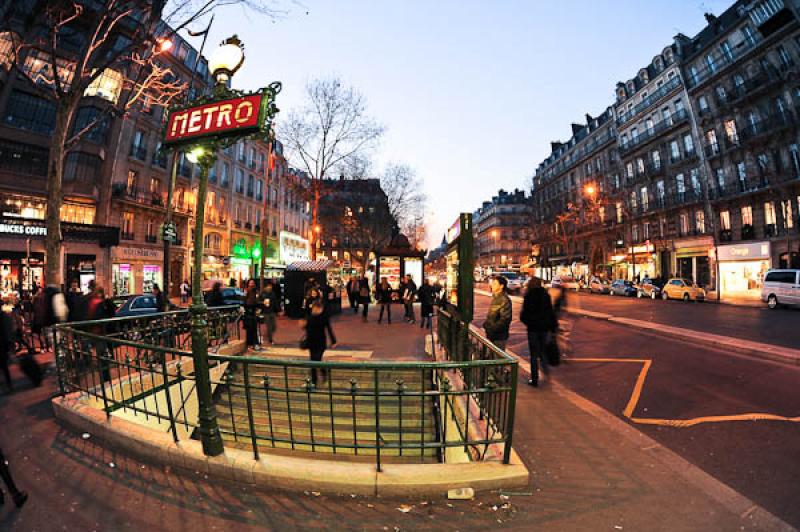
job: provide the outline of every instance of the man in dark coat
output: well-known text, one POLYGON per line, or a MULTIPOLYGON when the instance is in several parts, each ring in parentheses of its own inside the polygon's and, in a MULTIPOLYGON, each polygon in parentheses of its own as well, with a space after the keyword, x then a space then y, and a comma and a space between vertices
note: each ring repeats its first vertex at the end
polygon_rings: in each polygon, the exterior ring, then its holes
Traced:
POLYGON ((359 302, 359 294, 360 282, 358 278, 354 275, 350 277, 347 286, 347 293, 349 302, 354 314, 357 314, 358 310, 359 302))
POLYGON ((487 338, 495 344, 500 349, 505 350, 506 344, 509 337, 509 332, 512 316, 512 306, 511 301, 506 292, 507 280, 504 276, 495 276, 489 281, 493 296, 483 325, 487 338))
POLYGON ((401 295, 405 309, 405 319, 412 324, 416 322, 413 307, 414 302, 417 296, 417 287, 411 275, 407 275, 404 287, 401 287, 401 295))
POLYGON ((368 311, 368 307, 371 301, 370 285, 366 275, 362 275, 361 279, 359 281, 359 288, 357 294, 357 299, 362 306, 363 304, 362 318, 365 323, 367 321, 368 311))
POLYGON ((550 296, 547 291, 543 288, 541 279, 533 276, 528 283, 523 302, 523 307, 519 319, 526 325, 531 363, 531 378, 528 383, 533 386, 538 386, 539 378, 539 362, 541 359, 541 368, 545 375, 548 371, 546 352, 548 344, 552 339, 551 335, 557 330, 557 321, 550 296))
POLYGON ((384 315, 384 311, 386 312, 388 324, 391 324, 392 289, 388 282, 386 277, 382 277, 380 283, 376 288, 376 299, 380 306, 380 309, 378 323, 381 323, 384 315))
POLYGON ((432 318, 434 307, 434 303, 435 297, 433 288, 427 278, 424 278, 421 286, 418 291, 418 298, 420 302, 420 309, 421 321, 420 328, 426 327, 426 322, 428 328, 432 328, 432 318))

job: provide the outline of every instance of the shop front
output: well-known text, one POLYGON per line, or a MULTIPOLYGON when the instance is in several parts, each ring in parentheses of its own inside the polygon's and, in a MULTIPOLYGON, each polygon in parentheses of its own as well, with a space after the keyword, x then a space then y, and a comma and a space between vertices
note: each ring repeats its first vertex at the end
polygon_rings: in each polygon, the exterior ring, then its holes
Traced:
POLYGON ((610 260, 606 267, 611 271, 613 279, 633 280, 642 279, 646 277, 654 278, 658 276, 658 255, 654 251, 653 243, 647 242, 645 244, 634 246, 619 250, 610 256, 610 260))
POLYGON ((285 266, 294 262, 306 261, 310 259, 310 245, 309 240, 299 235, 285 231, 281 231, 279 235, 279 262, 285 266))
POLYGON ((720 271, 720 289, 722 298, 741 298, 758 300, 766 272, 771 268, 771 255, 770 242, 766 241, 721 246, 718 247, 718 256, 720 271))
POLYGON ((114 249, 112 255, 113 260, 112 267, 112 287, 114 296, 120 296, 147 293, 151 292, 156 284, 163 289, 162 267, 163 263, 163 249, 120 246, 114 249))
POLYGON ((713 287, 715 285, 712 273, 712 263, 709 257, 713 255, 713 241, 712 237, 705 237, 701 238, 686 240, 680 240, 675 242, 675 276, 693 280, 698 285, 706 287, 713 287))
MULTIPOLYGON (((25 218, 2 215, 0 219, 0 292, 4 295, 14 292, 30 291, 34 285, 42 287, 47 283, 45 276, 45 240, 47 232, 44 219, 25 218)), ((75 279, 84 291, 88 291, 89 283, 95 279, 102 286, 109 281, 110 248, 119 244, 119 228, 63 222, 62 227, 63 242, 61 259, 62 277, 67 287, 75 279)))

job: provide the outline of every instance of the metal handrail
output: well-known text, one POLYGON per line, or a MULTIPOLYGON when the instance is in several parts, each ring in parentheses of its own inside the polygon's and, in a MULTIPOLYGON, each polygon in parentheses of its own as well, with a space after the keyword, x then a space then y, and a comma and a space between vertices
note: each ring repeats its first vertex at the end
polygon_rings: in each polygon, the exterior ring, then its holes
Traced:
MULTIPOLYGON (((210 381, 218 389, 216 409, 221 433, 235 445, 248 445, 257 459, 260 448, 282 446, 319 452, 374 453, 378 471, 387 454, 414 459, 446 461, 448 449, 461 447, 472 460, 500 459, 507 464, 510 459, 518 369, 516 360, 445 311, 440 311, 438 328, 461 338, 457 347, 450 338, 442 338, 441 361, 319 362, 207 353, 212 371, 226 371, 210 381), (325 371, 330 376, 325 384, 314 385, 308 370, 325 371)), ((184 407, 194 388, 195 374, 183 371, 182 362, 192 356, 187 343, 192 339, 186 310, 147 316, 61 324, 55 328, 56 359, 62 394, 78 391, 99 401, 108 416, 119 409, 166 424, 177 442, 179 429, 191 434, 199 424, 188 416, 184 407)), ((240 332, 236 307, 212 309, 208 320, 210 333, 221 344, 240 332)))

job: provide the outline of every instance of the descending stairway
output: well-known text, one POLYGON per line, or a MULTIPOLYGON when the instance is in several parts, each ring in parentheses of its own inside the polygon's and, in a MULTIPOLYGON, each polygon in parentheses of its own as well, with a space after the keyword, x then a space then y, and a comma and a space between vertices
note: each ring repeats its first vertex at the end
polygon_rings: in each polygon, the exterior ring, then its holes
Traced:
MULTIPOLYGON (((380 401, 375 401, 375 375, 373 371, 356 369, 335 369, 326 381, 320 378, 317 389, 306 387, 310 370, 294 367, 251 365, 249 371, 253 417, 259 449, 272 452, 287 450, 295 452, 314 452, 316 457, 326 457, 356 461, 375 461, 376 449, 357 447, 367 445, 374 447, 377 440, 381 446, 381 460, 387 462, 420 463, 438 462, 437 431, 434 397, 409 394, 432 390, 431 373, 418 370, 380 371, 377 379, 380 401), (424 443, 434 446, 425 448, 397 448, 402 440, 403 445, 424 443), (402 381, 404 396, 397 395, 398 381, 402 381), (376 408, 379 416, 379 439, 376 430, 376 408), (268 376, 269 390, 262 384, 268 376), (352 382, 356 384, 356 394, 352 393, 352 382)), ((216 408, 220 428, 226 446, 252 451, 246 392, 242 365, 232 370, 230 385, 220 385, 217 395, 216 408)))

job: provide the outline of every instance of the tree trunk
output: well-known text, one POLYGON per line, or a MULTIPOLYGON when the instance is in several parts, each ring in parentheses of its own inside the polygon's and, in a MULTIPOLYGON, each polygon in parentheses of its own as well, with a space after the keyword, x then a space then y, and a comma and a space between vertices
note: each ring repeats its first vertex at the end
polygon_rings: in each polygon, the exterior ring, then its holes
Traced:
POLYGON ((46 222, 47 232, 45 243, 46 262, 45 281, 47 285, 60 286, 63 282, 61 267, 61 253, 62 241, 60 217, 60 211, 62 204, 62 184, 65 154, 65 144, 69 130, 69 126, 75 109, 72 99, 64 97, 59 102, 48 161, 46 222))

